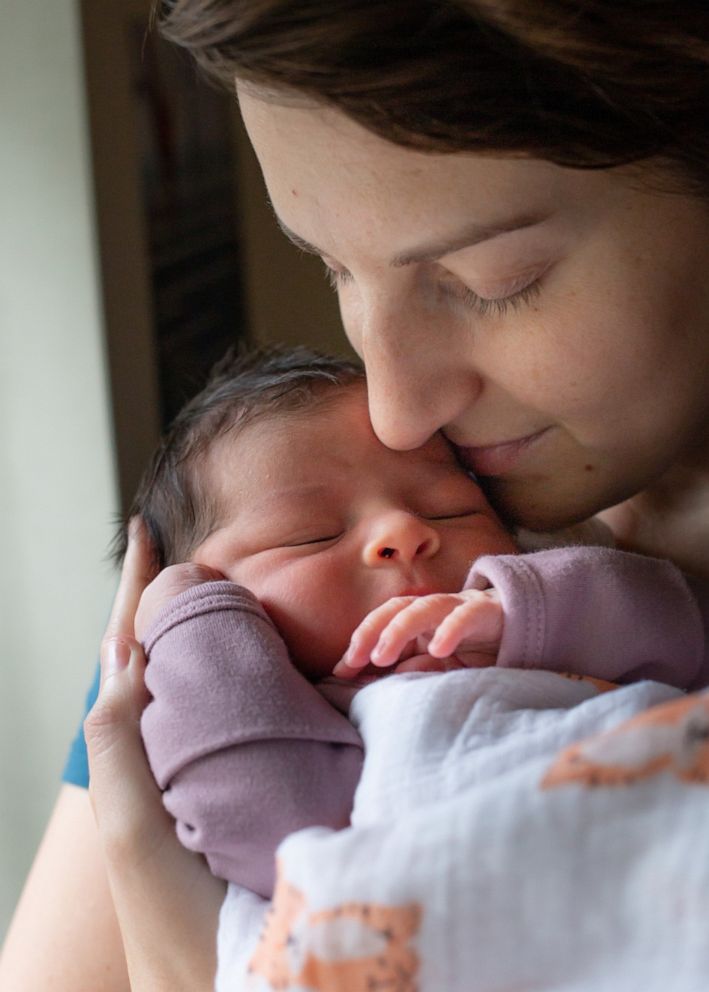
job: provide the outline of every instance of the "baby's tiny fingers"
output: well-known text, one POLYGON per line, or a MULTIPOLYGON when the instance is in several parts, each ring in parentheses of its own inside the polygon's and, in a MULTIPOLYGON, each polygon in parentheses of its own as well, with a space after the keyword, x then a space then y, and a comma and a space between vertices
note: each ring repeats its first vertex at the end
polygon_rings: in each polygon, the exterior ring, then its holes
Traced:
POLYGON ((350 677, 369 663, 371 654, 380 637, 382 631, 394 616, 409 605, 413 597, 398 597, 388 600, 368 614, 353 633, 348 650, 332 671, 336 677, 350 677))
POLYGON ((371 654, 371 662, 378 666, 386 666, 394 663, 409 644, 417 638, 428 633, 435 631, 442 620, 455 606, 455 602, 449 594, 434 594, 412 600, 408 606, 392 618, 383 631, 371 654))
POLYGON ((496 651, 499 647, 503 626, 503 613, 501 605, 495 600, 485 598, 463 603, 457 607, 442 621, 428 647, 429 652, 436 657, 444 657, 452 653, 465 641, 467 646, 496 651))

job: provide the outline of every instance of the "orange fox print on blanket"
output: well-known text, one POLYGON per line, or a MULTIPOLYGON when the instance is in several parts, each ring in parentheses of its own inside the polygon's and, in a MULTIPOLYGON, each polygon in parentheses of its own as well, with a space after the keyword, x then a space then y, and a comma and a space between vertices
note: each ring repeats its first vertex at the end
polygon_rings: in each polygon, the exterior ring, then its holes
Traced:
POLYGON ((709 695, 704 693, 689 696, 655 707, 628 720, 612 730, 584 740, 562 751, 542 780, 541 786, 546 789, 573 783, 589 786, 624 786, 660 773, 669 773, 686 783, 709 784, 709 695))
POLYGON ((308 908, 303 894, 283 879, 279 873, 274 899, 258 944, 249 966, 250 988, 262 992, 296 990, 300 992, 326 992, 332 990, 351 992, 416 992, 419 957, 410 943, 419 930, 422 909, 415 903, 397 906, 352 902, 316 912, 308 908))

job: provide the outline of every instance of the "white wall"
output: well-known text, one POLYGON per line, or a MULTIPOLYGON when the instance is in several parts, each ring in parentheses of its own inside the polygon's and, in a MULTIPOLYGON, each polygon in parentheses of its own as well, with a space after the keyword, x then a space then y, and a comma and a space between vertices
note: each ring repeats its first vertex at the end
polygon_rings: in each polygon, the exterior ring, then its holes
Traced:
POLYGON ((0 0, 0 938, 5 929, 55 795, 68 742, 77 724, 115 581, 103 559, 117 504, 99 299, 77 4, 71 0, 0 0))

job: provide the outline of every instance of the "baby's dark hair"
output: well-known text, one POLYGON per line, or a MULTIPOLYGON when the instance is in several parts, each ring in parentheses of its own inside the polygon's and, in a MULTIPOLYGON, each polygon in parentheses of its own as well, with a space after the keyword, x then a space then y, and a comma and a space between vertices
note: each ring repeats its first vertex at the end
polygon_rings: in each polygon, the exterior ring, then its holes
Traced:
MULTIPOLYGON (((216 494, 201 470, 207 454, 217 440, 263 417, 311 410, 326 399, 326 395, 335 387, 345 387, 364 381, 364 369, 356 361, 322 354, 304 347, 289 348, 276 347, 239 353, 231 351, 215 365, 203 390, 187 403, 167 430, 142 478, 128 516, 141 515, 151 539, 158 568, 188 560, 194 549, 207 538, 218 522, 219 507, 216 494)), ((124 520, 114 542, 113 556, 118 564, 123 560, 127 545, 127 526, 124 520)))

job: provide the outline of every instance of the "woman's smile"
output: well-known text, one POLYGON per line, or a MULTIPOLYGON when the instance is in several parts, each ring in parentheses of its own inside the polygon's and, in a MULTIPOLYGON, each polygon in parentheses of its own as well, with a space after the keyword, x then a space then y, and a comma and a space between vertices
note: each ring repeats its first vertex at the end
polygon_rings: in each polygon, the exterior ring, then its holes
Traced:
POLYGON ((465 447, 454 445, 454 449, 460 462, 477 476, 483 477, 500 476, 513 469, 519 458, 542 438, 547 435, 551 428, 545 428, 535 433, 510 441, 505 441, 490 445, 465 447))

